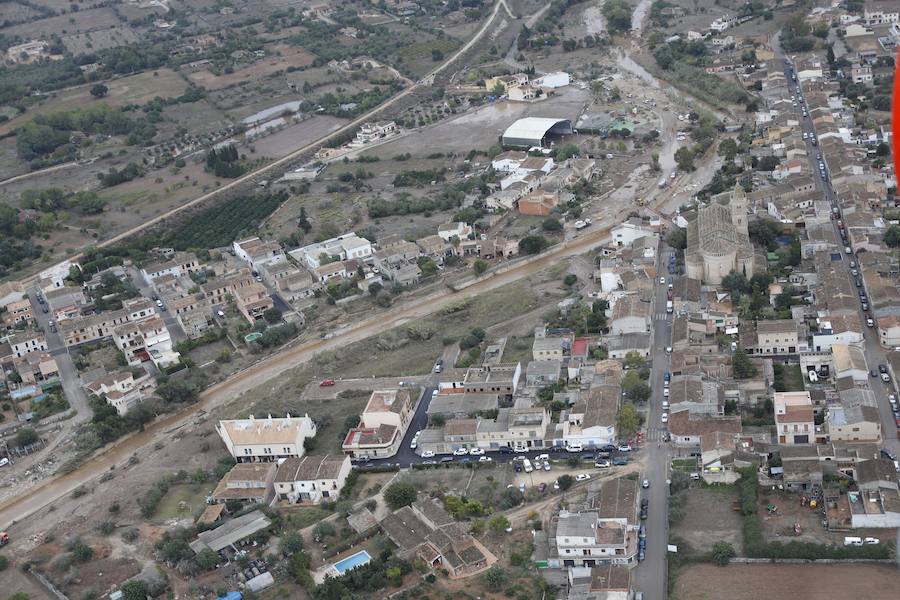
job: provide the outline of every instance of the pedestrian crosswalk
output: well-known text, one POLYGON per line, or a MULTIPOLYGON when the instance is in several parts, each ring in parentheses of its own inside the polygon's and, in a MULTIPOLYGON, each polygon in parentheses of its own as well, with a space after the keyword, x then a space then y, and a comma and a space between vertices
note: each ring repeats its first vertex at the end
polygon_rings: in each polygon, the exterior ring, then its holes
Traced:
POLYGON ((654 320, 661 321, 667 321, 669 318, 669 313, 662 312, 664 313, 656 313, 654 316, 654 320))

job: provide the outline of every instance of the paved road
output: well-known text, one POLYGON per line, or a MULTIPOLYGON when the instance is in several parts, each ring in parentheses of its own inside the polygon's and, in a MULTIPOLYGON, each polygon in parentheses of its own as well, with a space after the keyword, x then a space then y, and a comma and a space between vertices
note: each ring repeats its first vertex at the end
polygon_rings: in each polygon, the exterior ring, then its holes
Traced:
MULTIPOLYGON (((900 454, 900 443, 897 426, 887 398, 887 393, 896 393, 895 382, 884 383, 879 379, 871 378, 870 387, 875 394, 882 423, 882 434, 884 438, 884 446, 891 448, 895 453, 900 454)), ((880 344, 877 328, 863 326, 870 314, 863 311, 860 303, 858 310, 861 330, 864 337, 863 347, 868 365, 870 369, 886 363, 885 349, 880 344)), ((806 140, 808 158, 813 175, 826 200, 834 207, 843 208, 831 184, 828 174, 827 157, 822 154, 822 161, 826 163, 824 176, 819 174, 818 156, 821 152, 818 145, 813 145, 811 137, 806 140)), ((785 74, 790 93, 802 99, 802 88, 798 82, 793 81, 792 76, 793 63, 786 57, 780 47, 774 45, 777 58, 783 61, 785 74)), ((804 117, 802 112, 805 102, 799 102, 796 108, 803 132, 815 135, 816 131, 811 118, 808 114, 804 117)), ((855 278, 851 273, 850 261, 855 259, 855 254, 841 254, 846 263, 847 275, 852 287, 855 287, 855 278)), ((836 243, 844 245, 837 220, 833 220, 832 224, 836 243)))
POLYGON ((74 420, 75 424, 89 420, 93 413, 89 406, 87 396, 80 384, 79 376, 71 356, 66 348, 58 331, 52 331, 49 324, 53 316, 50 312, 44 313, 38 299, 37 288, 32 288, 27 291, 37 325, 44 333, 48 347, 48 351, 56 361, 64 394, 71 407, 76 410, 77 414, 74 420))
MULTIPOLYGON (((642 592, 645 598, 665 599, 667 590, 667 561, 668 519, 667 509, 668 491, 667 485, 669 456, 668 447, 664 440, 666 429, 661 422, 664 380, 664 375, 669 369, 669 358, 665 348, 671 345, 672 323, 671 315, 665 312, 667 297, 667 286, 657 283, 655 297, 655 307, 653 319, 653 344, 651 377, 649 381, 652 392, 647 411, 645 451, 648 457, 646 471, 641 477, 650 480, 650 488, 643 491, 643 497, 650 499, 648 519, 644 522, 647 530, 647 545, 644 562, 637 568, 635 578, 635 589, 642 592)), ((666 273, 670 258, 675 251, 661 241, 658 254, 658 273, 666 273)), ((673 275, 666 275, 667 282, 672 280, 673 275)))

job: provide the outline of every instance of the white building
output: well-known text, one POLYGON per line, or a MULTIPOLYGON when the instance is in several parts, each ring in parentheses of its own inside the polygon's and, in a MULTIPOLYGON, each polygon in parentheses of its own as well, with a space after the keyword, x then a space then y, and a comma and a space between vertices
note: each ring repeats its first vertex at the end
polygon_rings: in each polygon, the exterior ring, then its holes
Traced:
POLYGON ((565 445, 579 444, 584 448, 597 448, 607 444, 615 443, 617 439, 616 430, 616 420, 621 392, 620 386, 601 386, 592 389, 573 405, 563 423, 563 438, 565 445))
POLYGON ((570 85, 570 75, 565 72, 552 72, 532 80, 532 85, 540 88, 553 89, 563 87, 570 85))
POLYGON ((254 270, 258 272, 263 266, 284 263, 286 259, 285 255, 279 244, 275 242, 267 242, 262 240, 258 237, 252 237, 247 239, 233 242, 233 248, 235 255, 245 262, 254 270))
POLYGON ((10 336, 7 340, 10 346, 13 356, 20 358, 31 352, 45 352, 49 349, 46 340, 43 334, 38 332, 22 332, 10 336))
POLYGON ((623 564, 628 562, 633 552, 629 553, 629 531, 627 518, 613 518, 603 519, 599 517, 597 512, 571 513, 561 510, 558 519, 554 538, 556 554, 563 567, 594 566, 599 563, 623 564))
POLYGON ((869 25, 880 25, 891 24, 900 22, 900 12, 896 11, 897 5, 892 2, 890 3, 872 3, 877 5, 865 7, 863 18, 864 22, 869 25))
POLYGON ((297 260, 312 269, 322 266, 323 257, 337 257, 337 260, 364 259, 374 254, 372 244, 367 239, 359 237, 352 231, 343 235, 290 251, 289 254, 297 260))
POLYGON ((114 407, 120 415, 124 415, 132 408, 151 393, 156 386, 153 380, 147 373, 136 380, 130 371, 117 371, 108 374, 86 385, 85 389, 91 394, 105 399, 107 403, 114 407))
POLYGON ((623 247, 629 246, 636 240, 655 233, 652 229, 641 224, 626 221, 616 226, 611 230, 612 240, 616 246, 623 247))
POLYGON ((473 230, 471 226, 464 222, 451 222, 439 226, 438 228, 437 235, 446 242, 450 242, 454 237, 461 241, 467 239, 473 230))
POLYGON ((305 454, 304 441, 316 435, 316 425, 308 416, 296 417, 274 418, 270 415, 264 419, 255 419, 252 415, 247 419, 221 420, 216 429, 233 458, 239 462, 270 462, 282 458, 301 457, 305 454))
POLYGON ((149 317, 125 323, 114 328, 112 334, 114 343, 124 354, 129 365, 135 366, 146 360, 152 361, 156 366, 161 368, 178 362, 180 354, 174 350, 170 334, 162 318, 155 314, 149 317))
POLYGON ((787 445, 808 444, 815 442, 815 431, 814 416, 811 398, 808 391, 802 392, 774 392, 774 412, 778 443, 787 445))
POLYGON ((723 15, 712 22, 709 27, 712 32, 721 33, 734 26, 738 23, 737 17, 728 15, 723 15))
POLYGON ((358 131, 353 141, 350 142, 349 147, 361 147, 381 139, 393 136, 399 133, 399 129, 394 121, 383 121, 385 122, 364 123, 358 131))

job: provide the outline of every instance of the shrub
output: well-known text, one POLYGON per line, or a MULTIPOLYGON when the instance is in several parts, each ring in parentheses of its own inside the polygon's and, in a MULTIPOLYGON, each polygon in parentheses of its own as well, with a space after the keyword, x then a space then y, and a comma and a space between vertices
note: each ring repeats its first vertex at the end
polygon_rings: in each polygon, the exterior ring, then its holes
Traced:
POLYGON ((79 562, 89 562, 93 556, 94 552, 92 548, 82 542, 77 542, 72 549, 72 556, 79 562))
POLYGON ((713 546, 712 555, 713 563, 719 566, 725 566, 729 563, 731 558, 735 558, 736 554, 734 547, 729 543, 725 542, 718 542, 713 546))

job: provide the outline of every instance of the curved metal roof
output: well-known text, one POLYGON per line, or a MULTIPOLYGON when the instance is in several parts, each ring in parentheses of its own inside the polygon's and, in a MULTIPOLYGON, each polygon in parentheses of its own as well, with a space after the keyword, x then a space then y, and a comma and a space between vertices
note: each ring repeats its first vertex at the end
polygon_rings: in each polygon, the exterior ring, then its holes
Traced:
POLYGON ((504 138, 527 139, 533 139, 540 140, 555 126, 561 124, 567 124, 571 129, 571 122, 567 119, 536 117, 526 117, 516 121, 506 129, 503 135, 504 138))

